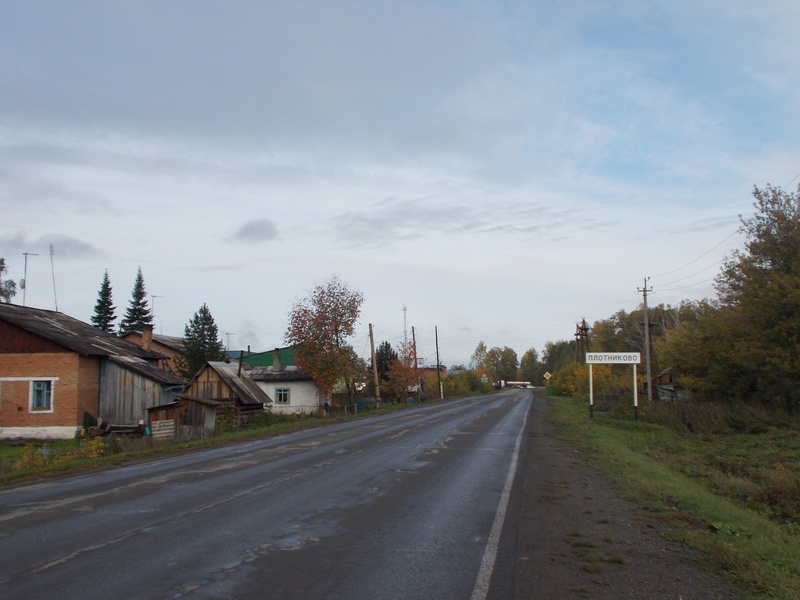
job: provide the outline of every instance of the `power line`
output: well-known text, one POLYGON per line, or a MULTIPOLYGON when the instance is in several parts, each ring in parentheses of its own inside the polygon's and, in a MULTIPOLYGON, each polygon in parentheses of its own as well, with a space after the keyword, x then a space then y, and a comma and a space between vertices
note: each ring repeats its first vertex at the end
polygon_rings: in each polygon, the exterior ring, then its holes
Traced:
POLYGON ((667 272, 660 274, 652 276, 655 277, 660 277, 674 273, 683 269, 693 264, 699 260, 706 256, 718 248, 728 240, 736 234, 740 233, 740 229, 738 227, 737 229, 716 245, 709 250, 688 263, 680 267, 667 272))
POLYGON ((725 261, 721 260, 713 264, 706 267, 687 276, 668 282, 659 285, 659 287, 663 289, 663 286, 671 285, 685 280, 695 276, 707 270, 715 267, 725 261))
POLYGON ((660 291, 676 291, 693 288, 715 280, 715 278, 710 278, 689 285, 673 288, 660 288, 660 291))

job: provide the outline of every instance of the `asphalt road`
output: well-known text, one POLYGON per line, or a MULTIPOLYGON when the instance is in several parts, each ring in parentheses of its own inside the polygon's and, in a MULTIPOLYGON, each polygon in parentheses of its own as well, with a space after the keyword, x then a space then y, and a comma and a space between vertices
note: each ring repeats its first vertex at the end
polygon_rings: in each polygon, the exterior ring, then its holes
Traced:
POLYGON ((525 451, 524 428, 531 402, 530 391, 511 390, 491 396, 446 402, 278 437, 208 450, 76 476, 17 486, 0 491, 0 596, 17 600, 108 598, 275 599, 427 599, 490 600, 510 597, 517 485, 513 485, 519 456, 525 451))

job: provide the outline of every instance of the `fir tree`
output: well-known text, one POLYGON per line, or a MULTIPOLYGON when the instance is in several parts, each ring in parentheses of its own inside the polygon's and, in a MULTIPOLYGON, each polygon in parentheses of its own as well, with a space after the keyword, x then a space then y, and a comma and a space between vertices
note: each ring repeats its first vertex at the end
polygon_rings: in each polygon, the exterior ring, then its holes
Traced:
POLYGON ((219 337, 219 332, 214 320, 206 304, 203 304, 185 327, 184 338, 184 349, 177 362, 176 369, 179 375, 186 379, 190 379, 204 366, 207 361, 220 361, 226 358, 223 342, 219 337))
POLYGON ((139 266, 130 302, 125 314, 119 325, 119 333, 122 334, 132 331, 142 331, 145 325, 152 324, 153 317, 147 304, 145 287, 141 269, 139 266))
POLYGON ((112 290, 107 270, 106 269, 102 282, 101 287, 98 293, 98 299, 94 310, 94 314, 91 318, 91 323, 96 327, 102 330, 110 333, 114 333, 114 321, 116 320, 115 307, 112 302, 112 290))

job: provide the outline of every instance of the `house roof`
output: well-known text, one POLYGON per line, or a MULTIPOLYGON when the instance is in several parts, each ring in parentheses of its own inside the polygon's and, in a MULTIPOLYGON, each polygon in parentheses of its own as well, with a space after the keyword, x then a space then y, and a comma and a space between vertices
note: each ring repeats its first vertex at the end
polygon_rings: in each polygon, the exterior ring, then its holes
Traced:
POLYGON ((186 382, 179 377, 169 372, 154 366, 141 358, 125 356, 110 356, 110 360, 163 385, 168 386, 185 386, 186 382))
POLYGON ((243 357, 242 361, 245 363, 255 367, 265 367, 273 365, 274 357, 274 353, 278 350, 281 365, 292 366, 296 365, 296 348, 292 346, 249 355, 243 357))
POLYGON ((161 334, 157 334, 153 333, 153 341, 172 349, 178 352, 182 352, 185 348, 185 342, 183 337, 173 336, 169 336, 161 334))
MULTIPOLYGON (((252 379, 247 372, 243 371, 240 376, 238 369, 238 364, 231 364, 219 361, 208 361, 207 366, 213 369, 228 386, 234 391, 241 402, 246 405, 258 405, 270 403, 273 401, 252 379)), ((198 375, 194 375, 196 380, 198 375)))
MULTIPOLYGON (((152 341, 162 345, 179 353, 185 349, 185 343, 183 337, 165 335, 154 333, 152 335, 152 341)), ((141 337, 144 334, 140 331, 131 331, 124 334, 120 337, 125 338, 132 334, 137 335, 141 337)))
MULTIPOLYGON (((185 348, 184 338, 181 337, 152 333, 152 341, 176 352, 182 352, 185 348)), ((137 339, 141 339, 144 334, 140 331, 130 331, 120 335, 122 339, 128 339, 135 336, 137 339)))
POLYGON ((65 314, 58 312, 27 307, 6 303, 0 303, 0 319, 24 330, 85 356, 123 356, 149 359, 160 358, 160 354, 146 351, 136 345, 65 314))
POLYGON ((249 375, 254 381, 271 382, 296 381, 309 381, 313 380, 311 375, 295 366, 288 366, 280 368, 276 371, 272 366, 260 366, 249 369, 249 375))

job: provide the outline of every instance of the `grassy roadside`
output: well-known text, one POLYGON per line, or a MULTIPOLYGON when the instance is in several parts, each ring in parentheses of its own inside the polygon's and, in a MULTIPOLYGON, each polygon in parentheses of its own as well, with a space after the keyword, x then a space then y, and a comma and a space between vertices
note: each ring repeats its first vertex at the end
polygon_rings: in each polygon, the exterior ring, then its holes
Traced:
POLYGON ((378 408, 368 410, 354 415, 321 417, 286 415, 272 415, 267 419, 239 430, 216 434, 210 438, 187 441, 155 441, 148 437, 140 438, 119 437, 115 436, 65 440, 52 442, 36 442, 14 445, 0 444, 0 486, 23 481, 121 465, 125 463, 151 459, 178 453, 285 434, 292 432, 413 407, 413 405, 387 403, 378 408))
POLYGON ((771 427, 758 432, 718 435, 678 433, 664 426, 595 412, 595 418, 590 420, 585 402, 563 398, 552 398, 550 418, 563 438, 583 451, 592 465, 607 474, 622 494, 636 501, 664 526, 668 537, 702 552, 710 564, 747 598, 760 599, 795 600, 800 597, 800 495, 796 494, 800 479, 800 436, 796 429, 771 427))

